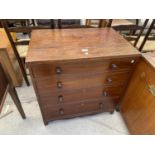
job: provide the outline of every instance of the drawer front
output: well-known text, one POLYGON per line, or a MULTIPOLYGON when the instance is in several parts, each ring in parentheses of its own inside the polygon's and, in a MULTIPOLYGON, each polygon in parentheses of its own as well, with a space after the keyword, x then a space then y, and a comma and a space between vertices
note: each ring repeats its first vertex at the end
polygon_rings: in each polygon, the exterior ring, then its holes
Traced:
POLYGON ((92 63, 86 62, 75 63, 57 64, 40 64, 34 65, 32 66, 32 70, 35 78, 39 77, 37 78, 43 77, 47 77, 55 75, 59 76, 68 75, 68 74, 74 76, 78 74, 90 73, 97 72, 103 72, 107 69, 109 65, 109 61, 104 61, 106 62, 101 61, 103 62, 90 62, 92 63))
POLYGON ((57 105, 68 104, 72 103, 75 104, 80 101, 103 97, 103 95, 102 88, 100 87, 96 87, 98 88, 84 89, 78 90, 74 90, 69 92, 65 91, 58 93, 60 92, 54 93, 49 92, 46 94, 41 94, 40 97, 41 103, 43 103, 45 105, 57 105))
POLYGON ((119 98, 120 98, 124 89, 123 87, 108 87, 102 88, 96 87, 98 88, 93 88, 87 89, 77 90, 69 92, 64 91, 63 93, 54 93, 42 94, 40 97, 40 99, 42 106, 56 105, 71 104, 77 104, 77 102, 82 101, 91 100, 99 98, 105 98, 103 99, 109 98, 113 98, 111 99, 115 102, 113 103, 117 103, 119 98))
POLYGON ((33 75, 35 78, 47 77, 55 75, 59 76, 64 75, 72 74, 72 76, 76 76, 78 74, 92 73, 96 72, 94 73, 109 71, 107 70, 114 71, 131 69, 137 61, 137 58, 123 58, 121 59, 117 59, 97 61, 87 61, 76 63, 65 63, 51 64, 53 63, 45 64, 36 64, 32 65, 32 69, 33 75))
POLYGON ((76 116, 80 115, 91 114, 105 111, 110 112, 112 112, 114 109, 114 105, 112 101, 107 99, 108 100, 98 100, 83 102, 79 102, 79 103, 74 105, 56 106, 50 106, 42 108, 42 111, 44 116, 47 121, 51 120, 67 118, 76 116))
POLYGON ((118 85, 122 85, 122 86, 126 84, 129 78, 130 72, 120 72, 116 74, 117 73, 107 73, 109 72, 102 74, 97 74, 93 76, 85 76, 77 77, 69 79, 64 79, 58 78, 60 79, 53 78, 39 79, 35 79, 36 81, 36 85, 38 89, 38 93, 41 94, 45 94, 57 92, 62 93, 65 91, 71 91, 77 89, 83 89, 90 88, 99 87, 103 88, 103 86, 109 86, 118 85))
POLYGON ((109 70, 113 70, 111 71, 117 70, 128 69, 126 70, 131 69, 136 65, 137 61, 138 63, 138 58, 131 58, 133 57, 129 58, 117 59, 113 59, 110 61, 109 70))
POLYGON ((102 93, 103 91, 103 96, 106 97, 118 97, 122 96, 122 95, 124 91, 125 87, 121 86, 123 87, 119 87, 115 86, 116 87, 104 87, 102 93))

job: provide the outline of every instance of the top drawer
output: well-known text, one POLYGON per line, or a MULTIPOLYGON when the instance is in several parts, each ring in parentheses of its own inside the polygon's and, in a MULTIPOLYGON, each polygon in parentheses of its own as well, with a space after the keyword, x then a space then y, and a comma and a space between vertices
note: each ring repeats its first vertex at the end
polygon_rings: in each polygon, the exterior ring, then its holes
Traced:
POLYGON ((73 62, 63 63, 56 63, 40 64, 36 64, 32 65, 32 70, 34 78, 35 77, 46 77, 54 75, 58 75, 58 76, 70 74, 74 75, 86 73, 86 74, 90 73, 100 73, 111 70, 111 71, 124 70, 132 69, 132 67, 136 64, 137 60, 137 58, 124 58, 120 59, 116 59, 97 61, 86 61, 74 63, 73 62))

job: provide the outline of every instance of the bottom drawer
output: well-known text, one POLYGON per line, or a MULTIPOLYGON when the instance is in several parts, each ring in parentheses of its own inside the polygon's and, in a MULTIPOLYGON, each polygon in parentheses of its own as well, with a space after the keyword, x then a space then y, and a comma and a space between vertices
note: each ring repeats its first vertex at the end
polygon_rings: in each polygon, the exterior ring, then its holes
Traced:
POLYGON ((49 106, 42 108, 43 116, 44 116, 44 120, 47 122, 51 120, 61 119, 68 118, 90 114, 101 112, 113 112, 114 110, 114 106, 113 99, 107 98, 109 99, 99 100, 80 102, 78 103, 73 105, 73 104, 53 106, 49 106))

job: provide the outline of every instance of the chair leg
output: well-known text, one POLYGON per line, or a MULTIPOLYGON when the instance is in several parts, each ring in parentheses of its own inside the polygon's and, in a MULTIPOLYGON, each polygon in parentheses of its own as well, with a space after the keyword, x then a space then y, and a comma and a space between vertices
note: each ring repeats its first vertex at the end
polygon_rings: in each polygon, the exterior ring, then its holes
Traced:
POLYGON ((22 63, 25 69, 25 58, 21 58, 22 63))
POLYGON ((9 31, 8 27, 7 26, 7 22, 4 20, 0 22, 2 23, 2 24, 8 37, 12 47, 15 55, 19 64, 20 68, 21 68, 21 72, 22 72, 24 78, 27 85, 27 86, 31 86, 30 85, 28 78, 26 74, 26 71, 23 64, 21 60, 18 52, 14 42, 9 31))
POLYGON ((14 87, 12 86, 10 86, 9 92, 18 110, 23 119, 26 119, 26 117, 23 109, 21 103, 19 99, 16 91, 14 87))

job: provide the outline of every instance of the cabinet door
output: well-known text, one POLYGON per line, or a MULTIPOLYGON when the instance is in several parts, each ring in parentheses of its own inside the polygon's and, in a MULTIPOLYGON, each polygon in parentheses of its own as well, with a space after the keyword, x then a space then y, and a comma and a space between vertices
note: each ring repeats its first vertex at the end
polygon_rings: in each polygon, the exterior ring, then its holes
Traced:
POLYGON ((128 127, 131 134, 155 134, 155 94, 153 94, 153 90, 155 87, 155 70, 147 63, 143 60, 141 60, 138 65, 134 73, 124 97, 120 106, 120 109, 124 119, 126 122, 128 127))

